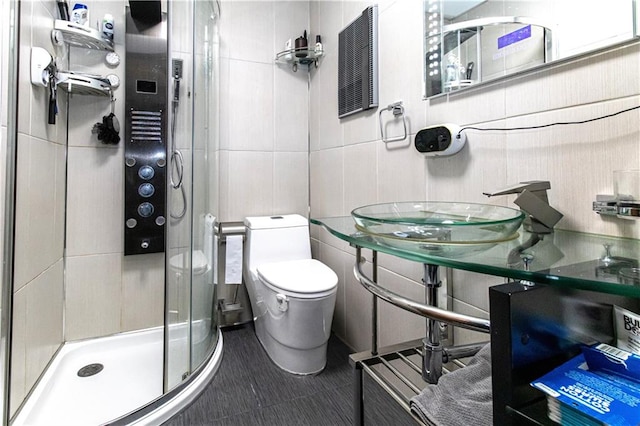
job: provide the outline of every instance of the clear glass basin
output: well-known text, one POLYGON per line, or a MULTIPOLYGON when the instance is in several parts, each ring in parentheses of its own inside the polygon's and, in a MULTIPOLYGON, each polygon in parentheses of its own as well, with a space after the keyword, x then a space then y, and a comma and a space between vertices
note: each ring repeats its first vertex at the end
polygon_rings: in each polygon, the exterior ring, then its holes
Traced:
POLYGON ((519 210, 506 207, 473 203, 451 202, 392 202, 365 206, 354 209, 351 213, 358 230, 371 235, 383 243, 399 247, 405 246, 414 249, 416 245, 435 254, 461 254, 489 248, 497 243, 517 238, 517 231, 525 217, 524 213, 519 210))

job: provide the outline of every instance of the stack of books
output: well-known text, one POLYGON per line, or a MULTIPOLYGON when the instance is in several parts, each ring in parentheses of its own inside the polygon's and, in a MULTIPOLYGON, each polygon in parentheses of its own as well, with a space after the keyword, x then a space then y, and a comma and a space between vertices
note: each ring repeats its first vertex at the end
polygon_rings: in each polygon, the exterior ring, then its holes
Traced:
POLYGON ((619 349, 605 344, 600 344, 589 347, 584 347, 583 353, 530 384, 547 394, 548 414, 550 419, 563 425, 573 425, 586 426, 593 425, 636 426, 640 425, 640 356, 619 349))

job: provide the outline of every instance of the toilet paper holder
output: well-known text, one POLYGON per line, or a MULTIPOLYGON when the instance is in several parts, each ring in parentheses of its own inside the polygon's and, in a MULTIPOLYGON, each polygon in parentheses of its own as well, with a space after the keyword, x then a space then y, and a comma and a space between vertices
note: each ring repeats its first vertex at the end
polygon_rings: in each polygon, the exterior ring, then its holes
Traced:
POLYGON ((243 222, 218 222, 216 228, 216 233, 218 254, 217 283, 222 284, 217 286, 218 292, 217 306, 219 314, 219 324, 221 327, 232 326, 247 323, 252 321, 252 313, 246 288, 244 283, 238 283, 226 285, 225 277, 226 267, 226 250, 227 238, 231 236, 242 236, 243 244, 246 240, 246 228, 243 222))

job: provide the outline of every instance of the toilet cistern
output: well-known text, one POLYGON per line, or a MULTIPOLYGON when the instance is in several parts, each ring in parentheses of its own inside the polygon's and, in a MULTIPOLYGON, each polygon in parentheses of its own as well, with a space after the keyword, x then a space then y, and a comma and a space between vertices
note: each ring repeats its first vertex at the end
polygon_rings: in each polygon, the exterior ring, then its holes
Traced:
POLYGON ((519 206, 521 210, 527 214, 527 217, 523 223, 524 229, 529 232, 540 234, 547 234, 553 232, 553 227, 562 219, 563 214, 550 206, 546 191, 551 188, 549 181, 525 181, 514 185, 491 192, 482 192, 488 197, 511 194, 519 194, 514 203, 519 206))

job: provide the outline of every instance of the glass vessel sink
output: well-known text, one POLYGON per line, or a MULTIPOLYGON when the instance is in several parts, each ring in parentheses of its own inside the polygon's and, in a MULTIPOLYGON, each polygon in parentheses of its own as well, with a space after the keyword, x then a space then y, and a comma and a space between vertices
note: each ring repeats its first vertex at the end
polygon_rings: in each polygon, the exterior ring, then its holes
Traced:
POLYGON ((392 202, 365 206, 354 209, 351 213, 358 230, 371 236, 381 243, 401 248, 422 249, 437 255, 455 255, 484 250, 500 242, 518 238, 518 229, 526 216, 519 210, 506 207, 482 204, 455 202, 392 202))

